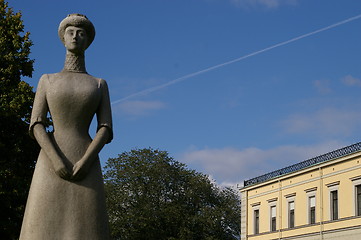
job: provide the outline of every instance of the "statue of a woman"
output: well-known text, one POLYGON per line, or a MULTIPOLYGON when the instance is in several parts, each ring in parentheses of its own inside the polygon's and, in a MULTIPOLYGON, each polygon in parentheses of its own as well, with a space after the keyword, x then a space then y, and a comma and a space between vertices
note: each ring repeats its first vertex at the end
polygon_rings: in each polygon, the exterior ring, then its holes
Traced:
POLYGON ((109 240, 108 221, 106 212, 103 179, 98 154, 105 144, 112 140, 112 125, 110 103, 107 84, 103 79, 93 77, 85 71, 84 51, 93 41, 95 34, 94 26, 84 15, 76 14, 70 14, 60 24, 58 32, 61 40, 66 48, 66 57, 64 69, 59 73, 43 75, 39 82, 33 106, 30 128, 30 134, 35 137, 41 148, 32 180, 20 236, 20 240, 86 240, 109 240), (98 123, 97 132, 93 140, 88 133, 90 124, 96 113, 98 123), (52 116, 54 133, 47 133, 44 125, 48 113, 52 116))

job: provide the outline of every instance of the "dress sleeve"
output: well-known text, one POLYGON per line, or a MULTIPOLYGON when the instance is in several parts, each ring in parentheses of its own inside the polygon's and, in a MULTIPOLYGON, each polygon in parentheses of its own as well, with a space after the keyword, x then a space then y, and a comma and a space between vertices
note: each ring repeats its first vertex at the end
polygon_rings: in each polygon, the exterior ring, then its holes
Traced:
POLYGON ((97 132, 100 128, 105 127, 109 129, 110 133, 109 140, 108 138, 107 143, 110 143, 113 138, 112 118, 111 113, 111 107, 109 93, 107 84, 105 80, 101 79, 100 82, 101 94, 102 92, 101 101, 97 110, 97 119, 98 123, 97 130, 97 132))
POLYGON ((33 138, 34 138, 33 129, 36 124, 40 123, 44 125, 45 127, 46 118, 48 110, 48 106, 46 96, 46 83, 48 79, 48 75, 43 75, 40 79, 37 88, 33 105, 30 124, 29 131, 29 135, 33 138))

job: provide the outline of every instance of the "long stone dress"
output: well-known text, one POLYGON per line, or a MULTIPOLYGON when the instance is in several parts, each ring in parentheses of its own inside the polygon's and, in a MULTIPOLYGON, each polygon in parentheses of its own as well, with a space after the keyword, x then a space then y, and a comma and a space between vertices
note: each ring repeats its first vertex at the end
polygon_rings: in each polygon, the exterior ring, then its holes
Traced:
MULTIPOLYGON (((104 240, 109 238, 108 223, 105 202, 103 179, 98 156, 91 166, 90 171, 82 181, 70 181, 60 178, 53 169, 51 162, 43 150, 40 151, 31 185, 24 217, 20 238, 22 240, 104 240)), ((39 82, 32 113, 30 132, 35 124, 43 124, 49 111, 53 119, 54 133, 49 133, 54 144, 67 163, 69 170, 83 156, 92 140, 88 132, 93 116, 97 114, 98 130, 102 127, 112 128, 110 104, 107 84, 104 80, 93 77, 85 73, 77 73, 64 71, 59 73, 43 75, 39 82)))

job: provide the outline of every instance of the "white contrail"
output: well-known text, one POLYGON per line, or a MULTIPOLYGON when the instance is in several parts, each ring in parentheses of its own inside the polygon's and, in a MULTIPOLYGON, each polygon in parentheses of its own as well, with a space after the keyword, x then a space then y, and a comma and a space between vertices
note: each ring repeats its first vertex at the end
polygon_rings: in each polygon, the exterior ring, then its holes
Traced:
POLYGON ((112 102, 111 105, 116 104, 137 96, 144 95, 177 83, 185 80, 192 77, 205 73, 224 66, 234 63, 259 54, 288 44, 299 40, 319 33, 336 27, 361 18, 361 14, 336 23, 314 31, 302 35, 280 43, 271 46, 254 52, 232 60, 210 67, 175 79, 163 84, 150 88, 141 91, 130 95, 121 99, 112 102))

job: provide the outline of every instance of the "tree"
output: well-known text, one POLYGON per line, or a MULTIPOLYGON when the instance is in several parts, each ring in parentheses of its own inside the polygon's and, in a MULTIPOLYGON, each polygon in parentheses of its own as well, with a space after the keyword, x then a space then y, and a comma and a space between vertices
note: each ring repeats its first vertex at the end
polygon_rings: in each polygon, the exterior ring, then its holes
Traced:
POLYGON ((0 239, 16 239, 18 238, 28 192, 35 163, 39 148, 35 141, 31 139, 28 134, 29 121, 34 94, 30 85, 21 80, 21 76, 32 77, 33 65, 34 60, 29 59, 30 49, 32 43, 29 39, 29 32, 24 33, 24 27, 20 12, 14 13, 13 11, 4 0, 0 0, 0 154, 0 234, 0 239))
POLYGON ((168 152, 149 149, 134 150, 120 154, 117 158, 110 158, 105 167, 105 185, 107 197, 108 210, 113 239, 135 239, 140 240, 145 239, 150 240, 154 239, 185 240, 200 239, 205 240, 222 239, 220 240, 238 239, 240 228, 240 204, 238 195, 229 188, 220 188, 213 184, 206 175, 187 169, 185 165, 168 156, 168 152))

